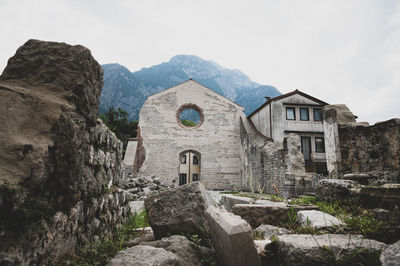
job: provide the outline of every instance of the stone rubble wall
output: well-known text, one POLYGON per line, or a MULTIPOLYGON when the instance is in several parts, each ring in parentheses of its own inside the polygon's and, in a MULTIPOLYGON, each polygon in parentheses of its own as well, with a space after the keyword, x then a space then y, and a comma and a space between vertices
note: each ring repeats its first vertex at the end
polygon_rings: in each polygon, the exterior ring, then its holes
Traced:
POLYGON ((107 235, 127 217, 129 210, 127 193, 117 188, 121 178, 122 144, 112 132, 96 117, 102 84, 102 69, 86 47, 59 43, 28 40, 10 60, 0 79, 0 123, 7 126, 0 128, 0 265, 50 265, 76 248, 107 235))
POLYGON ((370 126, 366 123, 357 123, 354 116, 345 105, 330 105, 323 108, 324 116, 325 142, 327 158, 328 170, 334 177, 339 178, 348 173, 364 173, 370 175, 369 184, 378 185, 386 183, 400 183, 400 119, 393 119, 370 126))
POLYGON ((285 138, 283 143, 279 142, 273 142, 267 139, 263 139, 255 134, 249 125, 246 118, 242 116, 240 133, 241 137, 241 155, 243 168, 242 171, 242 188, 248 191, 251 190, 251 182, 255 193, 261 190, 265 193, 276 194, 286 197, 291 197, 312 190, 311 177, 305 172, 304 163, 304 159, 300 151, 300 138, 294 134, 290 134, 285 138))

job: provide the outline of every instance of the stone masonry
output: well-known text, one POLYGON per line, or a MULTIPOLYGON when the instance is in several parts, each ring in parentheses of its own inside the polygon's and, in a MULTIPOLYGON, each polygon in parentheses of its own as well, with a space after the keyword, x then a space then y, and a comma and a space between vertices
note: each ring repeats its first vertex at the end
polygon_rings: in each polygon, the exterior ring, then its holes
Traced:
POLYGON ((370 126, 366 123, 356 123, 354 115, 343 105, 329 105, 324 108, 325 145, 327 157, 328 171, 340 177, 348 173, 364 173, 370 175, 369 184, 400 183, 400 119, 393 119, 370 126))
POLYGON ((140 112, 139 125, 143 142, 139 150, 145 151, 145 160, 139 171, 142 175, 159 177, 168 185, 178 186, 179 176, 180 154, 186 151, 193 151, 200 154, 200 180, 207 189, 240 189, 241 184, 240 175, 241 166, 240 149, 240 117, 243 113, 243 108, 222 96, 192 80, 188 81, 154 95, 148 97, 140 112), (190 128, 181 125, 178 116, 183 107, 194 107, 200 114, 202 118, 198 126, 190 128))

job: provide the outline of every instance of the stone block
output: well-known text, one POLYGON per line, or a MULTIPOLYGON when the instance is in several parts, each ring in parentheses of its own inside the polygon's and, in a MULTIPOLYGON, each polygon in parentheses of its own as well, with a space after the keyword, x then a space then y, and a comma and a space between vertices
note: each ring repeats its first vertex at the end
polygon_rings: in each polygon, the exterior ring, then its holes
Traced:
POLYGON ((382 264, 382 266, 398 266, 400 262, 400 241, 397 241, 397 242, 388 246, 382 253, 380 257, 380 260, 382 264))
POLYGON ((360 184, 366 185, 368 184, 368 180, 370 177, 370 175, 369 174, 357 173, 348 173, 350 174, 345 174, 344 173, 343 178, 347 180, 352 180, 358 182, 360 184))
POLYGON ((231 211, 232 207, 237 204, 250 204, 254 202, 254 200, 250 198, 232 195, 226 194, 228 195, 224 195, 221 197, 221 201, 225 208, 229 211, 231 211))
POLYGON ((166 250, 162 248, 158 248, 150 246, 142 245, 138 245, 119 252, 106 266, 117 266, 121 265, 132 266, 172 266, 170 265, 179 266, 183 266, 180 261, 178 256, 173 253, 166 250))
POLYGON ((291 233, 290 230, 286 229, 287 228, 282 228, 271 225, 267 225, 263 224, 264 225, 261 225, 254 230, 256 232, 263 235, 264 239, 270 240, 269 239, 274 235, 276 236, 284 234, 289 234, 291 233))
POLYGON ((210 237, 217 254, 219 260, 222 265, 236 266, 249 265, 260 265, 260 262, 254 242, 251 236, 251 229, 247 222, 239 217, 227 211, 221 207, 210 206, 207 210, 207 217, 210 229, 210 237))
POLYGON ((152 195, 145 199, 145 206, 149 222, 154 232, 156 239, 160 239, 168 235, 179 234, 203 234, 207 228, 207 224, 205 212, 210 205, 216 205, 215 201, 211 198, 200 182, 195 182, 173 189, 165 190, 152 195))
POLYGON ((308 226, 319 229, 325 229, 332 228, 336 226, 341 226, 345 224, 342 221, 335 217, 327 213, 321 211, 315 210, 305 210, 303 211, 299 211, 297 214, 299 223, 303 226, 308 226))
MULTIPOLYGON (((278 245, 280 261, 282 265, 300 266, 321 265, 337 265, 337 261, 355 251, 359 251, 361 256, 365 256, 385 248, 386 244, 374 240, 366 239, 359 235, 329 234, 331 235, 300 235, 295 234, 291 235, 284 235, 278 236, 278 245)), ((355 265, 355 261, 348 261, 349 265, 355 265)), ((352 256, 347 258, 351 260, 356 258, 352 256)))
POLYGON ((172 236, 163 238, 160 240, 148 242, 143 242, 139 245, 145 245, 164 249, 177 255, 182 265, 200 266, 201 264, 198 255, 197 257, 197 252, 202 252, 199 251, 200 247, 195 247, 192 242, 189 241, 185 236, 177 235, 172 236))

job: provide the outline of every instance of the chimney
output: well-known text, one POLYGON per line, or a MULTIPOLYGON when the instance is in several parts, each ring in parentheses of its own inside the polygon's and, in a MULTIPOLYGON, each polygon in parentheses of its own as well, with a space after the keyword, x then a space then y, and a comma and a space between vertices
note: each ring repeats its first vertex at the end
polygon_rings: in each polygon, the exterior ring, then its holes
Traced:
POLYGON ((271 97, 266 96, 265 99, 267 103, 271 98, 271 97))

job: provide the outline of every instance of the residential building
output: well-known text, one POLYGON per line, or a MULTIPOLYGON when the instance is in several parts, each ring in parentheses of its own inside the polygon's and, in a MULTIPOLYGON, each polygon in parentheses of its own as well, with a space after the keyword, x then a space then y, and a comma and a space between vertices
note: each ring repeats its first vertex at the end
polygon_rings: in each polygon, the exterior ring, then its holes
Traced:
POLYGON ((306 170, 310 172, 316 172, 322 174, 326 174, 326 160, 324 140, 324 131, 322 114, 321 110, 327 103, 298 90, 273 98, 266 97, 266 102, 249 115, 248 117, 259 133, 276 142, 283 142, 286 135, 290 133, 298 134, 301 138, 301 150, 304 156, 306 170))

